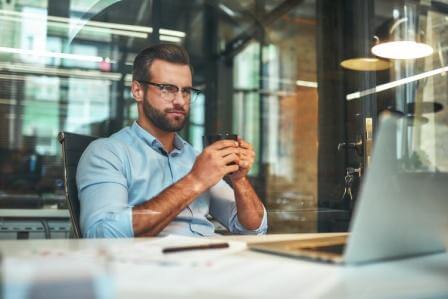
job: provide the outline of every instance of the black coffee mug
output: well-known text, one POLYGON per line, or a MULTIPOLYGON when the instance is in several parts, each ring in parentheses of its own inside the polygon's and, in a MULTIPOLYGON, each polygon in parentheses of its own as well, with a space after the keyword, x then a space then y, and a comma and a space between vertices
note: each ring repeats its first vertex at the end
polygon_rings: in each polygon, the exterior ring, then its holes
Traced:
POLYGON ((218 133, 220 134, 215 134, 204 136, 203 137, 203 142, 204 148, 213 143, 220 140, 233 140, 237 141, 238 140, 238 136, 237 134, 227 133, 218 133))

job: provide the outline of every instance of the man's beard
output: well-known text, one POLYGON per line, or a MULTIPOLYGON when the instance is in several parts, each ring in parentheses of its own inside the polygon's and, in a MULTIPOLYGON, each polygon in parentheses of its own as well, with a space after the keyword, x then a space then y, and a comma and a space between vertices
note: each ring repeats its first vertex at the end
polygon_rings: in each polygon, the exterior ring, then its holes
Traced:
POLYGON ((169 119, 166 114, 171 111, 177 111, 188 112, 181 107, 171 109, 167 109, 164 111, 159 110, 153 106, 147 101, 145 96, 143 103, 143 108, 145 116, 157 127, 162 130, 168 132, 176 132, 181 130, 184 126, 186 122, 186 114, 184 115, 183 120, 177 117, 173 120, 169 119))

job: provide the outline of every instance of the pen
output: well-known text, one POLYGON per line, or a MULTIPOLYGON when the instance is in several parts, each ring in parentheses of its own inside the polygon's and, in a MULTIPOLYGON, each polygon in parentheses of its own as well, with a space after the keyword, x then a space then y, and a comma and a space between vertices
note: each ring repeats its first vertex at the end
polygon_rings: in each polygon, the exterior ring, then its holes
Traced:
POLYGON ((212 244, 199 245, 189 246, 169 247, 163 248, 162 251, 164 253, 172 253, 184 251, 196 250, 213 249, 228 248, 230 244, 226 243, 210 243, 212 244))

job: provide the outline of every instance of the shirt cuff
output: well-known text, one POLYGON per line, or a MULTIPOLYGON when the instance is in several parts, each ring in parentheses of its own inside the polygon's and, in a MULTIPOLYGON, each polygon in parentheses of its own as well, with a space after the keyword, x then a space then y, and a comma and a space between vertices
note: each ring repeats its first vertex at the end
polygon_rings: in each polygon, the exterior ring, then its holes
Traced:
POLYGON ((98 215, 94 221, 88 225, 86 229, 83 233, 84 238, 130 238, 134 236, 132 225, 132 207, 127 207, 119 211, 109 212, 105 212, 101 214, 103 215, 98 215))
POLYGON ((253 230, 249 230, 244 227, 238 220, 236 211, 235 210, 234 219, 234 225, 232 230, 231 228, 231 232, 236 233, 251 235, 262 235, 267 233, 268 224, 267 217, 267 212, 264 206, 263 208, 263 217, 260 225, 257 229, 253 230))

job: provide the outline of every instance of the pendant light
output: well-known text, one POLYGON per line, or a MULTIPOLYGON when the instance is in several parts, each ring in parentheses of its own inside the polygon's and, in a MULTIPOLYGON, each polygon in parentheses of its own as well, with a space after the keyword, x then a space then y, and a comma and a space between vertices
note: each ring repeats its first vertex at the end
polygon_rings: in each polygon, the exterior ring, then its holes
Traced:
POLYGON ((418 5, 404 5, 400 18, 400 12, 397 10, 394 11, 394 18, 384 23, 378 29, 375 38, 375 44, 370 51, 377 57, 389 59, 416 59, 426 57, 433 54, 433 48, 428 44, 424 42, 424 36, 423 31, 419 29, 419 22, 418 5))

